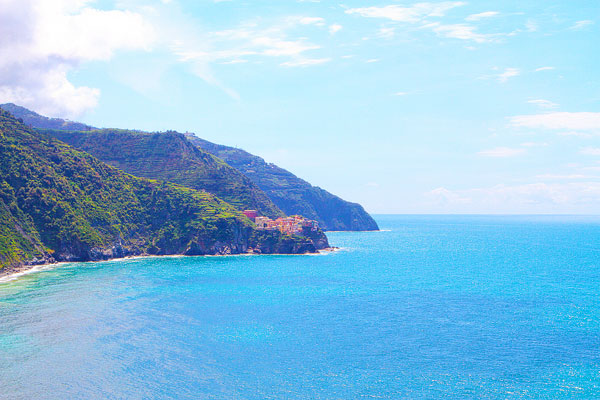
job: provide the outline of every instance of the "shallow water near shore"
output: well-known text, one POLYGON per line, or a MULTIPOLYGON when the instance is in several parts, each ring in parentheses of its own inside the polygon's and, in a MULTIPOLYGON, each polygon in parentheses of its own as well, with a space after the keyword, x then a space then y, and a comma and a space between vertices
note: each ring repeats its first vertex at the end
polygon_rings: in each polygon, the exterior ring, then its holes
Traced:
POLYGON ((322 399, 375 398, 595 398, 600 392, 600 217, 576 216, 376 216, 382 232, 329 232, 330 243, 342 250, 317 256, 258 256, 150 258, 65 264, 0 284, 0 399, 166 398, 322 399))

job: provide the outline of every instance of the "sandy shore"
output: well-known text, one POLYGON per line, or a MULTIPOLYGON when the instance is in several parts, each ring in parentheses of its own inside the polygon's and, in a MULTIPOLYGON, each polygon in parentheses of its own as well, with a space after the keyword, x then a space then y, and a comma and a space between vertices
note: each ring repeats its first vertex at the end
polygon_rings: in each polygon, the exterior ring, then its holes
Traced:
POLYGON ((193 257, 222 257, 245 256, 276 255, 296 255, 300 256, 313 255, 321 255, 330 253, 341 250, 337 247, 331 247, 319 250, 315 253, 295 254, 262 254, 252 253, 230 254, 224 254, 197 256, 173 255, 142 255, 108 259, 106 260, 84 261, 62 262, 33 265, 26 265, 15 267, 0 269, 0 284, 18 279, 19 277, 47 270, 55 268, 64 265, 76 263, 109 262, 113 262, 129 260, 153 258, 170 258, 193 257))
POLYGON ((57 267, 61 265, 68 264, 67 262, 60 262, 58 263, 52 263, 36 265, 25 265, 17 267, 6 268, 0 269, 0 283, 2 283, 14 280, 22 276, 46 270, 51 269, 57 267))

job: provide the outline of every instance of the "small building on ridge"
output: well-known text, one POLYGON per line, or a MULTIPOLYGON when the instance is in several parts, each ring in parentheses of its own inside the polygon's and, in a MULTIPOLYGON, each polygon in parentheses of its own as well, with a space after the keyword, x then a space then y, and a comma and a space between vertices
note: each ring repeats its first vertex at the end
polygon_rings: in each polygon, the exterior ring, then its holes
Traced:
POLYGON ((258 214, 257 210, 247 210, 243 211, 243 214, 252 221, 254 222, 258 215, 258 214))

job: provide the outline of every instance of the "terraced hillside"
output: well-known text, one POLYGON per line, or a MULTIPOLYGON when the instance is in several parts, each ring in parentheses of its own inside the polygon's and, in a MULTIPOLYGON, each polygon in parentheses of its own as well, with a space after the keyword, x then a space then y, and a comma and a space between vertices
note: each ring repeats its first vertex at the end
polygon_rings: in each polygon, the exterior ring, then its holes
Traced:
POLYGON ((88 131, 65 131, 41 130, 60 140, 89 153, 103 161, 133 175, 176 183, 193 189, 204 190, 217 196, 240 210, 249 209, 256 209, 263 215, 273 218, 285 215, 254 182, 220 159, 194 146, 182 134, 175 132, 149 133, 127 130, 104 129, 88 131))

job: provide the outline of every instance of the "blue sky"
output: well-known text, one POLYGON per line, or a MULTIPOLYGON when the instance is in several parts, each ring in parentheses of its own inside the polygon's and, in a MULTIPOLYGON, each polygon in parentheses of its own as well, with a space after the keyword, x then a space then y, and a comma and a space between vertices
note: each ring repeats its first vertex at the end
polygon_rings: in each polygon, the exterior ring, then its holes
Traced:
POLYGON ((158 0, 154 1, 0 0, 0 102, 13 101, 50 116, 63 116, 104 127, 190 131, 214 142, 245 148, 346 199, 362 203, 369 212, 380 213, 600 213, 600 3, 593 1, 445 1, 441 2, 351 1, 260 1, 158 0))

